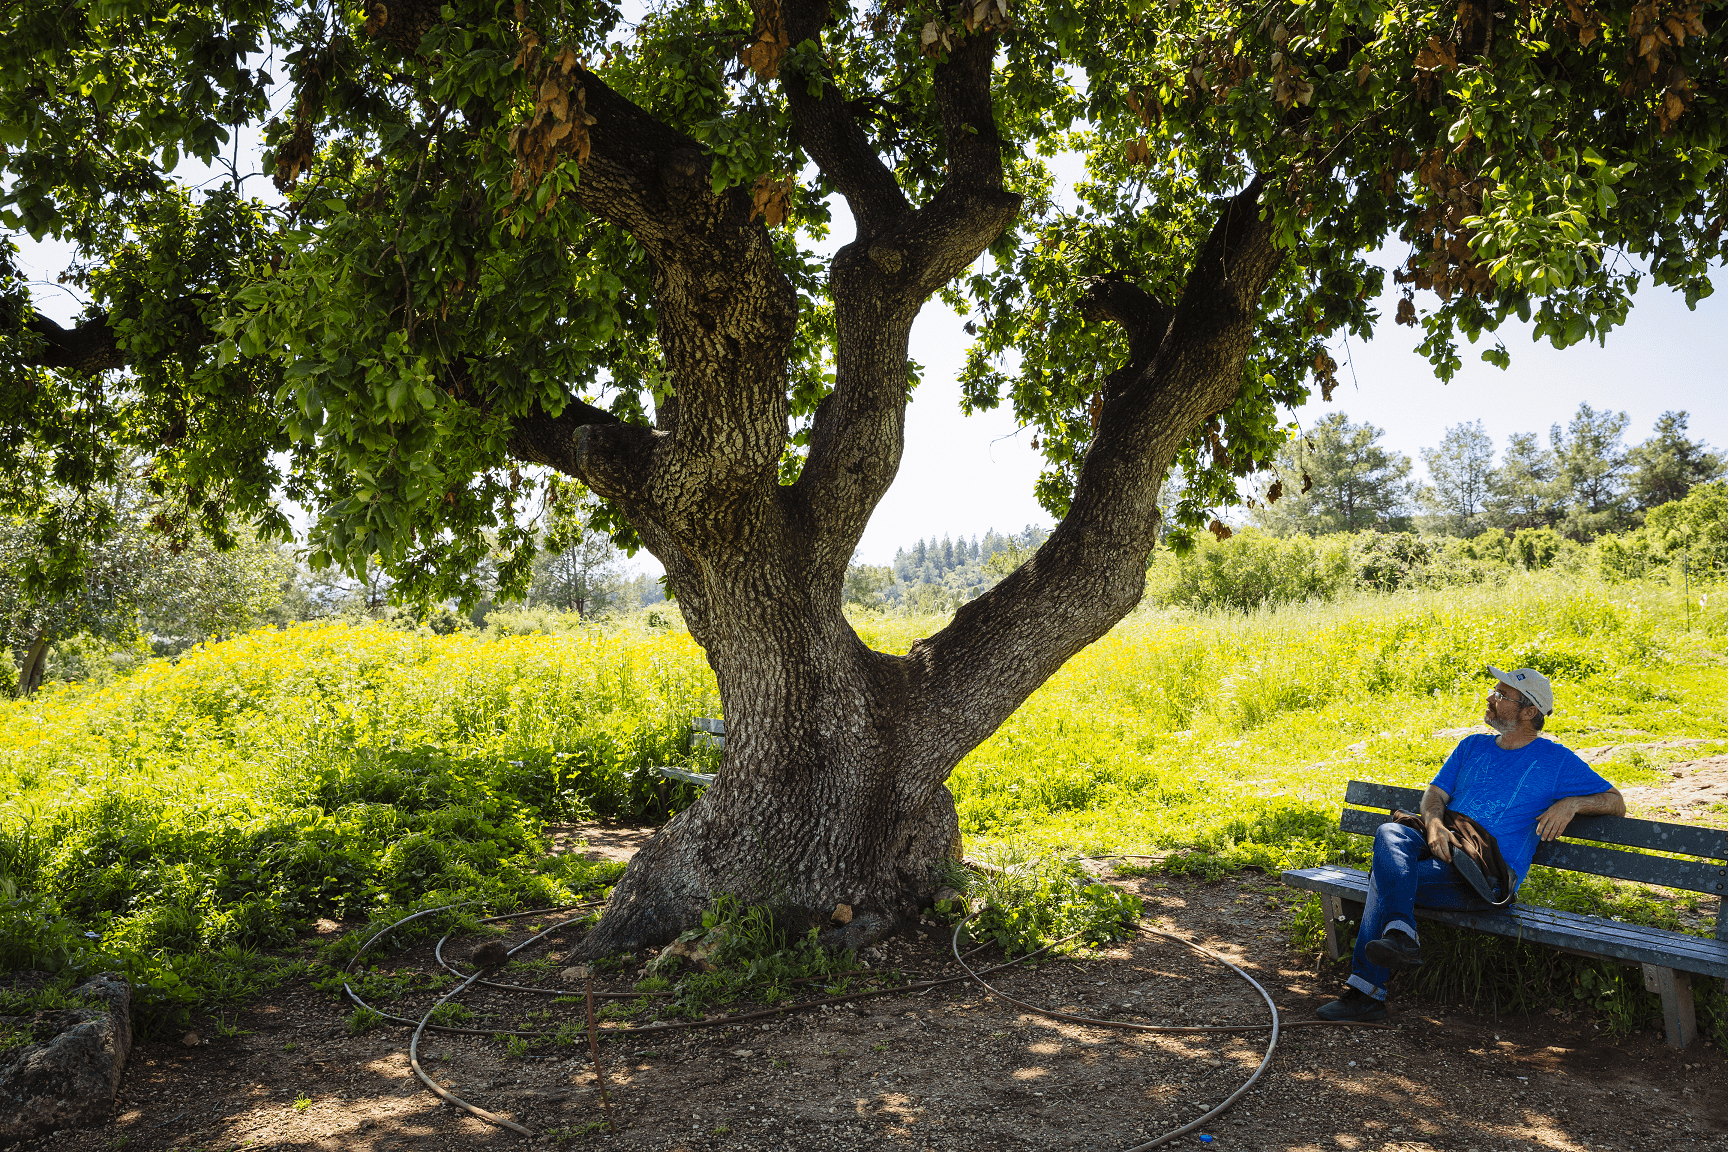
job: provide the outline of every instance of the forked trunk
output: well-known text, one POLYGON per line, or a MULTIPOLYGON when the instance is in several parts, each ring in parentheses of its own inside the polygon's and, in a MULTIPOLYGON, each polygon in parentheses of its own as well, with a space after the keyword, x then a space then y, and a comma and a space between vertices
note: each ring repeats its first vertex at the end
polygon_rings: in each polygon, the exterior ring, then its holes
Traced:
MULTIPOLYGON (((665 563, 691 629, 717 673, 727 728, 726 759, 712 787, 638 853, 582 951, 592 956, 662 944, 693 924, 722 892, 775 908, 795 924, 829 926, 837 905, 849 905, 851 921, 826 933, 827 943, 862 946, 913 916, 939 885, 937 864, 960 851, 957 812, 945 782, 953 768, 1071 656, 1105 633, 1138 602, 1158 521, 1157 488, 1184 438, 1237 395, 1257 297, 1280 260, 1258 209, 1256 184, 1228 203, 1196 262, 1180 307, 1163 307, 1119 280, 1099 280, 1090 289, 1087 314, 1120 322, 1129 331, 1132 361, 1106 383, 1095 437, 1081 468, 1069 514, 1026 563, 902 657, 871 651, 840 613, 846 562, 898 461, 904 397, 874 425, 855 418, 831 432, 819 410, 810 460, 796 485, 780 486, 766 454, 755 478, 730 493, 720 509, 683 519, 637 504, 632 513, 648 545, 665 563)), ((903 308, 862 332, 850 349, 842 329, 841 378, 870 377, 855 365, 875 360, 880 381, 902 366, 912 310, 903 308)), ((836 259, 837 282, 869 254, 856 245, 836 259)))
MULTIPOLYGON (((785 88, 800 145, 846 197, 858 235, 831 260, 835 385, 810 416, 808 453, 795 483, 781 484, 798 302, 745 187, 716 195, 702 147, 668 129, 583 70, 592 127, 579 195, 586 210, 631 234, 653 261, 656 329, 671 391, 658 399, 652 429, 579 402, 514 423, 511 453, 578 478, 622 512, 663 564, 691 631, 717 673, 727 729, 726 759, 713 786, 638 853, 583 950, 590 956, 664 943, 692 925, 717 894, 734 894, 820 927, 845 903, 853 917, 828 940, 858 946, 898 925, 935 891, 937 864, 960 848, 948 773, 1071 656, 1105 633, 1137 603, 1158 523, 1157 488, 1184 440, 1237 397, 1258 296, 1279 262, 1254 184, 1227 203, 1197 256, 1179 307, 1165 306, 1116 278, 1091 282, 1086 315, 1123 325, 1132 361, 1106 383, 1068 514, 1033 558, 900 658, 869 650, 841 615, 841 591, 849 559, 900 466, 908 391, 908 336, 919 309, 1003 234, 1022 198, 1007 189, 991 94, 995 33, 963 37, 933 65, 931 95, 943 126, 945 183, 918 205, 868 143, 838 85, 797 79, 785 88)), ((766 25, 784 19, 791 44, 819 39, 830 16, 821 0, 752 1, 766 25)))
POLYGON ((915 726, 907 707, 909 665, 863 646, 836 608, 777 614, 768 629, 747 643, 713 644, 710 649, 726 704, 727 745, 724 764, 713 785, 644 847, 617 888, 604 921, 585 946, 594 955, 663 943, 694 923, 718 892, 774 907, 793 928, 821 927, 828 943, 860 947, 917 912, 935 890, 937 862, 959 853, 958 814, 944 781, 953 765, 915 726), (849 905, 852 919, 844 926, 832 918, 838 905, 849 905))

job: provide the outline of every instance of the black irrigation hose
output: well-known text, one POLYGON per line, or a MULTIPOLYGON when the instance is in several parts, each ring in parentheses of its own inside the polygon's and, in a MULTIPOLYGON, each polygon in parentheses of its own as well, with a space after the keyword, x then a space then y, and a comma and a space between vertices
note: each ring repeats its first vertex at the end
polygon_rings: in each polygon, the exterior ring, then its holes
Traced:
MULTIPOLYGON (((434 1094, 477 1117, 495 1125, 513 1130, 525 1136, 532 1137, 536 1134, 521 1125, 464 1101, 434 1082, 420 1066, 417 1056, 418 1042, 433 1012, 475 982, 481 974, 477 971, 441 997, 429 1008, 416 1027, 410 1042, 409 1058, 411 1069, 434 1094)), ((507 951, 506 959, 536 943, 565 925, 559 924, 545 929, 507 951)), ((529 916, 551 911, 563 911, 567 908, 549 908, 485 918, 482 923, 529 916)), ((568 910, 590 906, 595 902, 568 906, 568 910)), ((448 937, 447 933, 439 940, 439 948, 448 937)))
POLYGON ((1179 942, 1224 964, 1248 982, 1264 999, 1271 1015, 1270 1024, 1197 1026, 1153 1025, 1088 1017, 1041 1008, 1001 992, 980 978, 987 973, 972 973, 958 950, 958 935, 965 923, 980 913, 974 911, 955 924, 950 946, 959 964, 985 991, 1015 1006, 1042 1016, 1088 1026, 1147 1032, 1184 1034, 1259 1031, 1272 1031, 1265 1054, 1252 1076, 1225 1100, 1190 1123, 1130 1148, 1125 1152, 1147 1152, 1192 1131, 1225 1112, 1248 1092, 1270 1065, 1281 1029, 1293 1026, 1322 1026, 1352 1023, 1345 1021, 1314 1020, 1283 1022, 1271 997, 1259 982, 1227 958, 1189 939, 1142 923, 1137 925, 1142 931, 1179 942))
MULTIPOLYGON (((1242 977, 1262 996, 1271 1014, 1271 1035, 1263 1059, 1249 1079, 1221 1103, 1189 1123, 1129 1149, 1125 1152, 1145 1152, 1193 1131, 1228 1109, 1253 1086, 1270 1064, 1278 1040, 1280 1020, 1276 1006, 1266 990, 1246 972, 1224 957, 1195 942, 1168 932, 1139 925, 1142 930, 1183 943, 1201 953, 1225 964, 1242 977)), ((951 940, 951 948, 957 961, 980 986, 991 994, 1017 1007, 1051 1018, 1089 1026, 1138 1031, 1186 1033, 1245 1030, 1238 1026, 1211 1027, 1146 1025, 1087 1017, 1041 1008, 1003 993, 972 972, 960 956, 958 945, 959 934, 965 923, 980 913, 973 911, 956 923, 951 940)))
MULTIPOLYGON (((483 1120, 530 1137, 536 1135, 531 1130, 461 1099, 434 1082, 418 1063, 418 1041, 427 1028, 441 1033, 490 1036, 506 1035, 545 1038, 557 1036, 553 1032, 492 1029, 466 1029, 430 1024, 431 1015, 436 1009, 479 981, 477 971, 435 1001, 418 1022, 370 1008, 345 980, 344 991, 354 1004, 387 1020, 414 1027, 409 1053, 410 1068, 435 1095, 483 1120)), ((1020 957, 975 973, 961 961, 964 975, 864 991, 746 1013, 741 1013, 695 1021, 598 1029, 603 1035, 635 1034, 720 1026, 878 996, 902 994, 972 979, 1023 963, 1075 937, 1070 936, 1020 957)), ((540 909, 485 918, 479 922, 484 923, 588 906, 578 905, 562 908, 540 909)), ((558 924, 542 931, 506 952, 507 959, 566 925, 558 924)), ((461 905, 453 905, 416 912, 410 919, 461 905)), ((434 949, 442 964, 441 947, 449 938, 448 932, 434 949)), ((406 919, 376 935, 362 950, 390 931, 406 919)))
MULTIPOLYGON (((1140 929, 1184 944, 1228 966, 1257 990, 1271 1010, 1272 1024, 1197 1026, 1151 1025, 1099 1019, 1048 1010, 1003 994, 982 977, 1030 960, 1076 938, 1079 932, 1003 963, 975 971, 964 960, 986 946, 981 944, 962 955, 958 948, 959 931, 977 912, 972 912, 955 924, 950 946, 963 975, 875 989, 696 1021, 655 1022, 648 1025, 600 1028, 601 1035, 631 1035, 723 1026, 879 996, 905 994, 968 980, 977 982, 986 992, 1027 1011, 1088 1026, 1163 1033, 1202 1033, 1263 1031, 1270 1027, 1272 1033, 1263 1059, 1251 1078, 1220 1104, 1187 1125, 1125 1151, 1146 1152, 1190 1132, 1228 1109, 1255 1084, 1270 1063, 1282 1025, 1274 1002, 1259 983, 1226 958, 1186 938, 1141 924, 1140 929)), ((553 1038, 557 1032, 461 1028, 430 1023, 433 1011, 476 983, 511 991, 549 992, 526 986, 496 984, 481 980, 477 971, 435 1001, 418 1022, 370 1008, 345 980, 344 991, 353 1003, 383 1019, 414 1028, 409 1051, 410 1068, 435 1095, 485 1121, 533 1137, 532 1131, 460 1099, 433 1081, 418 1063, 418 1042, 425 1030, 461 1035, 553 1038)), ((361 946, 350 967, 370 945, 409 920, 477 902, 467 901, 417 912, 383 930, 361 946)), ((484 923, 595 906, 599 901, 512 913, 480 919, 484 923)), ((568 925, 560 922, 508 950, 506 960, 568 925)), ((456 971, 442 956, 442 947, 451 934, 446 933, 435 946, 435 955, 446 970, 456 971)), ((1307 1024, 1322 1025, 1334 1022, 1316 1020, 1293 1022, 1284 1027, 1307 1024)))
MULTIPOLYGON (((563 996, 576 995, 568 990, 502 983, 486 980, 475 980, 476 985, 499 990, 521 992, 543 995, 563 996)), ((596 998, 613 999, 635 999, 643 997, 671 997, 671 993, 632 993, 595 993, 596 998)), ((449 939, 447 933, 435 946, 434 955, 439 964, 454 975, 461 977, 465 975, 442 956, 442 946, 449 939)), ((571 906, 571 910, 595 906, 603 901, 594 901, 571 906)))
POLYGON ((385 928, 362 944, 345 968, 345 972, 352 973, 361 956, 375 943, 399 927, 421 917, 438 912, 466 906, 482 902, 478 898, 456 903, 425 909, 401 919, 385 928))

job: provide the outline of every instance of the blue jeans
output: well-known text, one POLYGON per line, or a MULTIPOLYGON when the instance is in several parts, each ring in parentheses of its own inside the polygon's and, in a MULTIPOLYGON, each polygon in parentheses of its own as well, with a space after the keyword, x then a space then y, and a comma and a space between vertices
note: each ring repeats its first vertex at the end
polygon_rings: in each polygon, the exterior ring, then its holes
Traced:
POLYGON ((1432 856, 1423 833, 1404 825, 1389 822, 1381 825, 1376 834, 1365 908, 1356 939, 1349 985, 1380 1000, 1386 999, 1386 985, 1392 970, 1367 960, 1366 945, 1394 927, 1417 939, 1414 912, 1415 906, 1450 909, 1487 909, 1493 906, 1482 900, 1449 863, 1432 856))

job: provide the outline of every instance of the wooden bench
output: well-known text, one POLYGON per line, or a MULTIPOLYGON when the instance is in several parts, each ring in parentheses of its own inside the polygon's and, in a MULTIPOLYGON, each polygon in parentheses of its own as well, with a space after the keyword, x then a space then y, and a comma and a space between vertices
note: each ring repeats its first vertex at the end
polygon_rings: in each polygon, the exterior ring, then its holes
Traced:
MULTIPOLYGON (((692 747, 711 747, 721 751, 724 747, 724 722, 719 718, 699 717, 692 720, 692 747)), ((655 766, 649 770, 663 778, 704 787, 711 785, 717 774, 696 772, 672 766, 655 766)))
MULTIPOLYGON (((1575 817, 1561 839, 1539 844, 1533 864, 1719 896, 1714 940, 1592 916, 1516 903, 1506 910, 1468 911, 1417 908, 1417 917, 1556 947, 1565 952, 1642 967, 1646 988, 1661 994, 1668 1044, 1683 1049, 1697 1037, 1691 979, 1696 975, 1722 978, 1728 991, 1728 831, 1633 818, 1575 817), (1697 857, 1681 859, 1618 850, 1575 841, 1588 841, 1697 857)), ((1357 869, 1329 865, 1283 872, 1285 883, 1320 893, 1328 956, 1338 960, 1354 947, 1342 931, 1347 919, 1360 920, 1369 874, 1357 869)), ((1372 836, 1389 815, 1361 808, 1419 810, 1420 790, 1352 780, 1346 788, 1345 804, 1340 824, 1344 831, 1372 836)))

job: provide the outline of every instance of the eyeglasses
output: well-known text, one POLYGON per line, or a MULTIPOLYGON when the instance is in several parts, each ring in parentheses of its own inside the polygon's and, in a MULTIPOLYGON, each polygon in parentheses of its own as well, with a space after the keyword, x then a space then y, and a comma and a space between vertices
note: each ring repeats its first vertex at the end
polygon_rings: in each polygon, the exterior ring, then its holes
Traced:
POLYGON ((1491 697, 1526 707, 1528 703, 1522 695, 1514 690, 1510 690, 1503 688, 1499 688, 1490 693, 1491 697))

